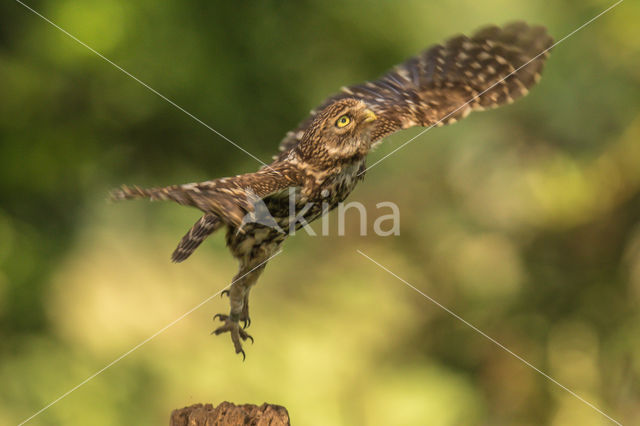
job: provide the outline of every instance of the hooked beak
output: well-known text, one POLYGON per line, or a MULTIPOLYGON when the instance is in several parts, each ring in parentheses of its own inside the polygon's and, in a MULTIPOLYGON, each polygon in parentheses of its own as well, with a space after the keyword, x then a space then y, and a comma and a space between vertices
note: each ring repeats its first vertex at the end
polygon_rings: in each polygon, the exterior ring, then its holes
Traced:
POLYGON ((365 109, 364 113, 365 115, 365 119, 362 121, 365 123, 371 122, 376 120, 377 118, 377 117, 374 112, 369 109, 365 109))

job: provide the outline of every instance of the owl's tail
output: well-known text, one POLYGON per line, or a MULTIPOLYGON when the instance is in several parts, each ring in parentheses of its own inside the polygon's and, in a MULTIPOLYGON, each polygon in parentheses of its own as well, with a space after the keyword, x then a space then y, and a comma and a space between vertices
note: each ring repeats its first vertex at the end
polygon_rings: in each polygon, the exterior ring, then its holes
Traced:
POLYGON ((171 257, 172 261, 177 263, 181 262, 190 256, 207 237, 221 227, 223 223, 217 216, 207 213, 198 220, 188 232, 184 235, 171 257))

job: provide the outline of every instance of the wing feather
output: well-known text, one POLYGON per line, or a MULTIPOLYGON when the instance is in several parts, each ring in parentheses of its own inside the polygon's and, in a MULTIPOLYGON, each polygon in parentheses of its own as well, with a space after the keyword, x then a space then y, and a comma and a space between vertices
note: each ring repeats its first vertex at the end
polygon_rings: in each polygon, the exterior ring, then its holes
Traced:
MULTIPOLYGON (((523 22, 513 22, 502 27, 491 26, 480 29, 470 37, 462 35, 453 37, 442 44, 435 45, 399 65, 377 80, 343 88, 341 92, 328 98, 319 109, 336 100, 349 97, 360 99, 367 103, 379 118, 372 136, 374 142, 396 131, 418 125, 425 126, 450 124, 464 117, 472 111, 496 107, 511 102, 527 93, 538 80, 553 41, 543 26, 530 26, 523 22)), ((313 114, 284 138, 280 145, 280 153, 273 158, 281 160, 285 158, 288 151, 299 143, 302 135, 312 121, 313 114)))
POLYGON ((277 162, 256 172, 204 182, 145 189, 137 187, 122 186, 119 190, 111 191, 111 199, 116 200, 147 198, 153 200, 170 200, 181 204, 195 207, 203 211, 214 215, 227 225, 237 227, 241 225, 243 217, 253 210, 256 197, 263 199, 272 195, 278 196, 287 188, 300 186, 302 177, 299 170, 290 164, 277 162))

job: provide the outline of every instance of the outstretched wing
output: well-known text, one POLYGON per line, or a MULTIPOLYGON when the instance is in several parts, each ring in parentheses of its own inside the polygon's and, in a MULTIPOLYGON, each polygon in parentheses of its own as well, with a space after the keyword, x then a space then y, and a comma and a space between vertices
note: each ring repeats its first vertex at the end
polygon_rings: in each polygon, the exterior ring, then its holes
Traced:
POLYGON ((226 224, 235 227, 240 226, 246 213, 253 211, 255 198, 266 199, 271 196, 277 196, 290 187, 296 187, 300 186, 302 178, 298 169, 287 163, 276 162, 253 173, 198 183, 146 189, 135 187, 122 186, 119 190, 112 191, 110 199, 117 200, 147 198, 154 200, 171 200, 183 205, 196 207, 206 213, 213 214, 226 224))
MULTIPOLYGON (((462 35, 451 38, 443 44, 436 45, 399 65, 378 80, 344 88, 340 93, 327 99, 318 110, 338 99, 350 97, 362 100, 379 116, 372 136, 374 142, 398 130, 416 126, 442 125, 451 123, 465 116, 471 111, 494 107, 510 102, 526 94, 539 78, 553 40, 542 26, 530 26, 522 22, 515 22, 502 27, 492 26, 481 29, 470 37, 462 35)), ((311 116, 285 137, 281 143, 276 159, 283 159, 287 152, 298 143, 315 115, 313 110, 311 116)))

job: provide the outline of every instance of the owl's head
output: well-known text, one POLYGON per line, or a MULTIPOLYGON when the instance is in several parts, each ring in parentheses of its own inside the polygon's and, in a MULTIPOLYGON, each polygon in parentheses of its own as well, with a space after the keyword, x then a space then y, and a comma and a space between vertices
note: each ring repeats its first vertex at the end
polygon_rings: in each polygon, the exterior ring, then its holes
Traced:
POLYGON ((344 98, 333 101, 316 113, 311 124, 302 139, 301 146, 307 153, 318 158, 324 158, 337 160, 352 157, 358 155, 366 155, 370 148, 371 132, 374 126, 374 122, 377 118, 373 111, 362 101, 354 98, 344 98))

